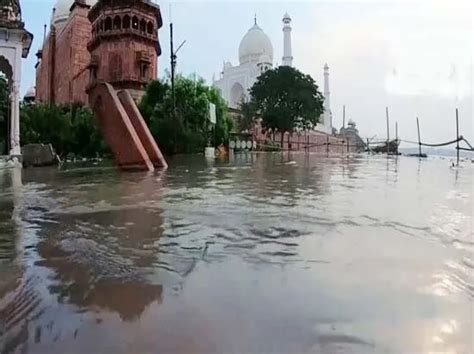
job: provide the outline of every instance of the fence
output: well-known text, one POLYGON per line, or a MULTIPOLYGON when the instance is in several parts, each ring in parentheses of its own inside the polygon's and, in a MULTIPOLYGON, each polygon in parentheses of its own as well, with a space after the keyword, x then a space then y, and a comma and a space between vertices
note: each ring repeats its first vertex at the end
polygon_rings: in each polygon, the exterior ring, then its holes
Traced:
POLYGON ((347 153, 359 151, 364 149, 363 144, 356 144, 349 138, 344 138, 332 136, 325 134, 316 132, 294 133, 283 133, 283 140, 280 132, 274 132, 276 133, 261 134, 256 136, 256 142, 260 149, 266 150, 277 149, 283 151, 299 151, 325 153, 347 153))
POLYGON ((429 147, 442 147, 451 145, 456 144, 457 158, 457 165, 459 165, 460 158, 459 153, 461 151, 468 151, 473 152, 474 150, 473 146, 469 142, 467 139, 460 135, 459 130, 459 112, 456 108, 456 139, 450 141, 438 143, 430 143, 422 142, 421 138, 421 134, 419 121, 418 117, 416 118, 417 122, 418 142, 406 140, 400 140, 403 142, 410 144, 415 144, 419 146, 419 154, 416 156, 422 157, 427 155, 422 153, 422 146, 429 147), (468 147, 464 147, 460 146, 460 142, 464 142, 468 147))

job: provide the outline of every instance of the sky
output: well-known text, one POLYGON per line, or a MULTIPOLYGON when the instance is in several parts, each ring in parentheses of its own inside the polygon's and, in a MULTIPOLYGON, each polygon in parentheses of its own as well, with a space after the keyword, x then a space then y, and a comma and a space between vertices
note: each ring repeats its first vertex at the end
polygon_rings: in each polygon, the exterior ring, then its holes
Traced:
MULTIPOLYGON (((455 109, 459 108, 461 133, 474 144, 473 103, 473 58, 474 54, 473 23, 474 7, 470 0, 365 0, 288 1, 284 2, 266 1, 155 1, 160 5, 164 24, 159 34, 163 51, 158 64, 160 78, 169 68, 169 22, 174 21, 175 46, 186 40, 178 55, 177 70, 185 75, 196 74, 210 83, 214 73, 217 77, 225 60, 238 65, 238 48, 241 39, 252 25, 256 14, 259 25, 271 39, 274 49, 274 65, 281 63, 283 48, 282 17, 286 11, 292 16, 293 66, 315 78, 322 92, 323 82, 323 65, 328 62, 330 70, 331 105, 334 126, 341 128, 343 105, 346 105, 346 120, 354 119, 362 137, 386 138, 385 107, 389 107, 391 137, 395 132, 395 122, 398 122, 399 137, 408 140, 416 140, 416 116, 420 119, 422 140, 428 142, 442 142, 455 138, 455 109)), ((42 44, 43 25, 49 23, 54 0, 21 0, 24 20, 27 28, 35 37, 30 55, 23 63, 21 92, 25 92, 35 81, 35 53, 42 44)))

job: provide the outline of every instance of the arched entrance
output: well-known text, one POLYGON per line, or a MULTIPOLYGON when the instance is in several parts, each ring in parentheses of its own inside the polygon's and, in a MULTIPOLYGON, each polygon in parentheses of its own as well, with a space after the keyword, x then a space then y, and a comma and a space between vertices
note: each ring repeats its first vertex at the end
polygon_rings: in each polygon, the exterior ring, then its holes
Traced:
POLYGON ((0 56, 0 155, 4 155, 8 154, 11 148, 11 141, 10 136, 12 119, 11 118, 11 95, 13 72, 12 67, 9 62, 4 56, 0 56))
POLYGON ((238 108, 245 97, 245 92, 243 87, 239 82, 234 83, 234 84, 231 89, 230 96, 231 100, 230 105, 233 108, 238 108))

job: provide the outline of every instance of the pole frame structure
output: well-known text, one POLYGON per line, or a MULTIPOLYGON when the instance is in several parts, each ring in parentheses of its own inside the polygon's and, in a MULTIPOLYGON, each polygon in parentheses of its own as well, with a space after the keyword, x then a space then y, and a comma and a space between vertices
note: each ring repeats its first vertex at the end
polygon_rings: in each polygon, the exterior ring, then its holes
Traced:
POLYGON ((456 133, 457 147, 456 145, 457 153, 457 166, 459 166, 460 157, 460 153, 459 138, 460 140, 459 133, 459 117, 458 108, 456 108, 456 133))
POLYGON ((417 126, 418 138, 419 152, 419 156, 420 158, 422 154, 421 143, 421 139, 420 130, 419 119, 418 117, 416 118, 417 122, 417 126))

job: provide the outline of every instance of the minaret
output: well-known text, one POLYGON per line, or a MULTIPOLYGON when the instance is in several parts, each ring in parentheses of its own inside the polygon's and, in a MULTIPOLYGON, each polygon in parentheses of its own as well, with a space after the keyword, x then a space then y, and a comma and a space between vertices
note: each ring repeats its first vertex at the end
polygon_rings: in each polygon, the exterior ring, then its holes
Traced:
POLYGON ((330 106, 330 99, 329 78, 329 67, 327 63, 326 63, 324 67, 324 99, 325 97, 324 104, 324 110, 325 108, 324 117, 324 125, 327 126, 332 127, 332 116, 330 106))
POLYGON ((292 66, 293 57, 292 55, 291 34, 292 29, 290 23, 291 25, 291 19, 288 13, 285 13, 282 22, 283 20, 284 46, 282 62, 282 66, 292 66))

